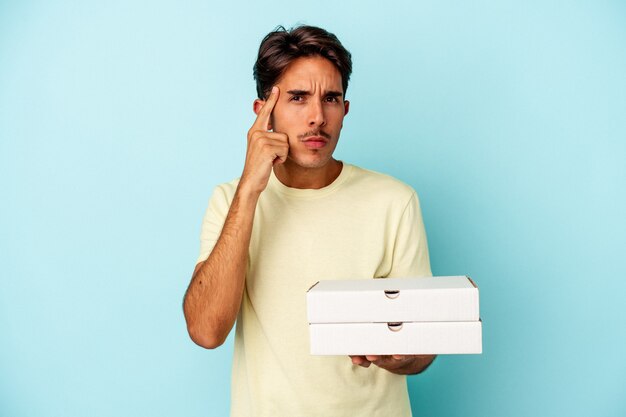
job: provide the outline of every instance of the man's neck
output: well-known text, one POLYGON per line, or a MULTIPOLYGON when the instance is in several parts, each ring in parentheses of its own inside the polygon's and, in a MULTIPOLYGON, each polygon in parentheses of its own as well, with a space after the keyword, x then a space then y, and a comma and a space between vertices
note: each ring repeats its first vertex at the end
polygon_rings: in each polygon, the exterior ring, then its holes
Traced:
POLYGON ((332 159, 324 166, 319 168, 307 168, 299 166, 288 159, 285 163, 274 166, 273 170, 278 180, 287 187, 302 189, 319 189, 329 185, 340 175, 343 166, 342 162, 332 159))

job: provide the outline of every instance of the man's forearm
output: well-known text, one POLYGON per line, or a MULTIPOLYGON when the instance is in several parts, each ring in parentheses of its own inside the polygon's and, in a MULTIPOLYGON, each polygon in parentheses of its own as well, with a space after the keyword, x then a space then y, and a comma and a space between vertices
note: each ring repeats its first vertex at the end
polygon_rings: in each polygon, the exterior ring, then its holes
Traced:
POLYGON ((197 265, 184 299, 183 307, 189 333, 194 342, 206 348, 214 348, 222 344, 234 324, 240 307, 244 286, 248 252, 255 210, 259 194, 238 187, 219 238, 207 260, 197 265))

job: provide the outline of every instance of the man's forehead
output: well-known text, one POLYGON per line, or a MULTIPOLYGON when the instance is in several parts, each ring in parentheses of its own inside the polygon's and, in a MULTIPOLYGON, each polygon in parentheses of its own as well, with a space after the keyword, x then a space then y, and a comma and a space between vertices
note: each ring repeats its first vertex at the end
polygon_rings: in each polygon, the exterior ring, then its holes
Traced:
POLYGON ((286 90, 290 91, 294 90, 310 92, 313 87, 320 87, 325 91, 342 91, 341 75, 337 68, 327 59, 320 57, 302 57, 297 59, 288 66, 281 78, 280 82, 286 90))

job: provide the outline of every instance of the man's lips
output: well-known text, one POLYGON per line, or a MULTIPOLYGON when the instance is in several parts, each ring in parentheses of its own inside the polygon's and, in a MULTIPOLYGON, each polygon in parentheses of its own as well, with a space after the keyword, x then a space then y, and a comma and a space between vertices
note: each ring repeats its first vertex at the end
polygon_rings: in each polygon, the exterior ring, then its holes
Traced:
POLYGON ((325 138, 320 136, 312 136, 305 138, 303 141, 306 147, 312 149, 316 149, 321 148, 327 145, 328 141, 329 140, 325 138))

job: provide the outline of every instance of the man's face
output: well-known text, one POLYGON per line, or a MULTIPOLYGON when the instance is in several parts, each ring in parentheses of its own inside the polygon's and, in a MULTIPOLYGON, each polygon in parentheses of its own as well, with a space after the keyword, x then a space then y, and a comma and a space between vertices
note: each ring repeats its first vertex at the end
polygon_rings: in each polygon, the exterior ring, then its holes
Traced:
MULTIPOLYGON (((289 65, 276 85, 280 88, 280 94, 272 114, 269 127, 275 132, 286 133, 289 138, 289 152, 286 164, 294 163, 302 168, 320 168, 325 166, 331 159, 339 138, 344 116, 348 113, 349 102, 344 100, 341 74, 329 60, 318 56, 298 58, 289 65)), ((259 110, 264 101, 255 100, 255 113, 259 110)))

